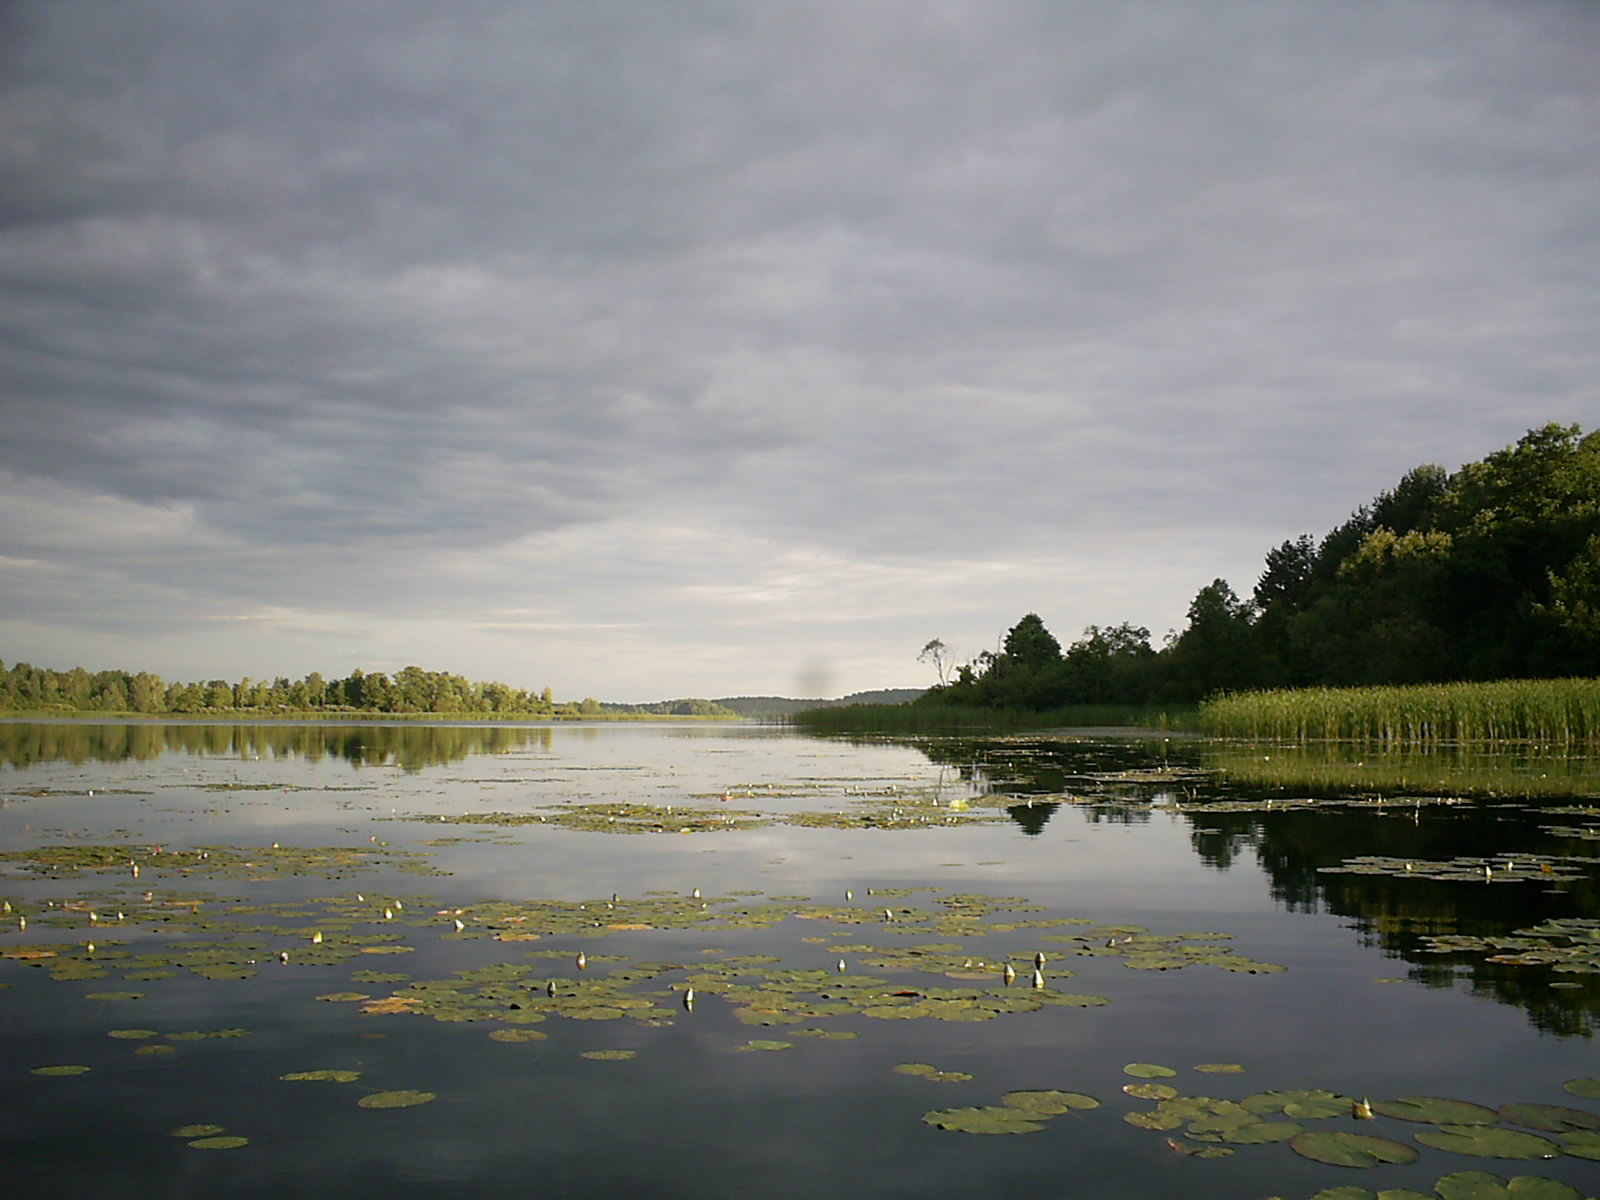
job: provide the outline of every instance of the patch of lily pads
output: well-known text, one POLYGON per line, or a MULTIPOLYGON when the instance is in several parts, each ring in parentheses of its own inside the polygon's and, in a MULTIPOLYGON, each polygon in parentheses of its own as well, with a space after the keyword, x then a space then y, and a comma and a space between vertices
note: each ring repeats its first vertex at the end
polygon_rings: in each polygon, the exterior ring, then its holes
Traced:
POLYGON ((1424 937, 1423 952, 1436 954, 1486 953, 1486 961, 1508 965, 1546 967, 1558 973, 1600 974, 1600 920, 1589 918, 1559 918, 1517 930, 1509 934, 1488 936, 1442 935, 1424 937))
POLYGON ((935 1110, 924 1114, 922 1121, 941 1130, 984 1135, 1041 1132, 1052 1117, 1070 1112, 1098 1108, 1101 1102, 1085 1094, 1050 1089, 1006 1092, 999 1106, 966 1107, 935 1110))

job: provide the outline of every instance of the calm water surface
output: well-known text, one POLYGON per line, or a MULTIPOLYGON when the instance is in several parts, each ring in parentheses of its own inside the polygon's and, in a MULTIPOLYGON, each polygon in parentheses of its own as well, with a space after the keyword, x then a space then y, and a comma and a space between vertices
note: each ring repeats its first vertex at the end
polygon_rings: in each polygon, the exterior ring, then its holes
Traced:
POLYGON ((1565 1154, 1546 1161, 1501 1161, 1417 1144, 1426 1124, 1340 1115, 1304 1120, 1305 1129, 1377 1134, 1420 1150, 1417 1162, 1361 1171, 1307 1160, 1285 1144, 1236 1144, 1227 1158, 1185 1153, 1226 1144, 1124 1121, 1155 1103, 1125 1094, 1128 1063, 1163 1064, 1181 1095, 1237 1099, 1272 1090, 1323 1089, 1354 1097, 1445 1096, 1489 1106, 1527 1102, 1600 1110, 1561 1085, 1599 1074, 1596 975, 1535 962, 1489 962, 1494 947, 1440 953, 1439 936, 1493 937, 1568 920, 1534 947, 1578 947, 1596 918, 1600 817, 1587 763, 1506 756, 1477 795, 1466 763, 1369 759, 1382 787, 1295 752, 1178 740, 1074 736, 856 744, 756 726, 10 725, 0 735, 0 1081, 7 1194, 22 1197, 970 1196, 976 1189, 1027 1195, 1297 1198, 1340 1185, 1432 1191, 1438 1177, 1465 1169, 1537 1175, 1600 1191, 1600 1163, 1565 1154), (936 1129, 925 1113, 991 1106, 1022 1089, 1059 1089, 1099 1100, 1016 1137, 936 1129), (193 1149, 174 1129, 211 1124, 248 1145, 193 1149), (434 1094, 414 1108, 362 1108, 362 1097, 406 1088, 434 1094), (1038 1004, 1030 984, 1036 950, 1047 955, 1040 995, 1108 1000, 1038 1004), (328 1069, 360 1072, 353 1082, 283 1081, 283 1074, 328 1069), (971 1078, 932 1079, 893 1069, 914 1062, 971 1078), (1364 856, 1394 861, 1365 873, 1330 872, 1364 856))

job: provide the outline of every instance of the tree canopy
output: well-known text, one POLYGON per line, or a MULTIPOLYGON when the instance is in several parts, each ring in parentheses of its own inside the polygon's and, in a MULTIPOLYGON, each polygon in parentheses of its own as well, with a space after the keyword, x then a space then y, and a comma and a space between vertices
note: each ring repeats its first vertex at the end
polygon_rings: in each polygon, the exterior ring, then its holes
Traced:
POLYGON ((1213 692, 1265 687, 1374 684, 1600 675, 1600 433, 1584 434, 1577 425, 1548 424, 1453 474, 1434 464, 1419 465, 1319 540, 1304 533, 1270 549, 1248 600, 1219 577, 1200 589, 1189 606, 1186 626, 1157 651, 1142 627, 1089 628, 1064 651, 1034 612, 1023 617, 1005 636, 997 653, 985 652, 956 670, 952 682, 929 692, 926 702, 1038 708, 1077 703, 1138 703, 1197 700, 1213 692))

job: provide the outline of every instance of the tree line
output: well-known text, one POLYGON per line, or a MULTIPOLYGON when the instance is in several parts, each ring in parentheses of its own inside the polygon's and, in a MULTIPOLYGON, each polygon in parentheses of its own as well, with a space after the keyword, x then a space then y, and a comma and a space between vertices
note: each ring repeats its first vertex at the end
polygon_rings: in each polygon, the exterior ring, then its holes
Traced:
POLYGON ((233 683, 219 678, 202 682, 168 683, 154 673, 105 670, 92 673, 79 666, 63 671, 19 663, 0 671, 0 711, 27 712, 72 711, 154 714, 193 714, 213 712, 320 712, 498 714, 536 717, 601 714, 602 706, 594 699, 556 704, 548 687, 538 693, 497 682, 470 682, 463 676, 408 666, 393 675, 355 670, 347 677, 328 680, 316 671, 295 682, 285 677, 256 680, 247 676, 233 683))
POLYGON ((1200 589, 1187 609, 1187 625, 1156 650, 1147 629, 1130 624, 1088 627, 1066 650, 1032 612, 1009 630, 998 648, 952 670, 942 640, 928 642, 920 657, 934 667, 941 681, 920 702, 1042 709, 1078 704, 1191 703, 1216 692, 1303 686, 1349 686, 1600 675, 1600 434, 1552 423, 1453 473, 1431 463, 1417 467, 1318 540, 1306 533, 1269 550, 1252 593, 1243 598, 1221 577, 1200 589))

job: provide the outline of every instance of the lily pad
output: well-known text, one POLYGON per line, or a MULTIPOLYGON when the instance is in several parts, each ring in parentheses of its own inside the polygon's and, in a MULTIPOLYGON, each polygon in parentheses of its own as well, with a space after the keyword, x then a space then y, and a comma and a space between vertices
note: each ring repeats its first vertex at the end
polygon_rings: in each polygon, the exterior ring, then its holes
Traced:
POLYGON ((1433 1097, 1403 1096, 1394 1100, 1373 1102, 1371 1106, 1374 1111, 1388 1117, 1409 1121, 1443 1125, 1483 1125, 1496 1123, 1500 1118, 1495 1109, 1465 1101, 1433 1097))
POLYGON ((1239 1103, 1247 1110, 1260 1115, 1280 1113, 1298 1120, 1317 1119, 1350 1114, 1354 1098, 1323 1089, 1304 1089, 1292 1091, 1269 1091, 1249 1096, 1239 1103))
POLYGON ((1020 1134, 1040 1131, 1045 1128, 1044 1124, 1032 1118, 1032 1114, 1010 1107, 990 1106, 937 1110, 924 1114, 923 1121, 939 1129, 974 1134, 1020 1134))
POLYGON ((1006 1093, 1001 1099, 1004 1106, 1039 1116, 1055 1115, 1077 1109, 1086 1110, 1100 1107, 1098 1100, 1080 1093, 1051 1090, 1020 1090, 1006 1093))
POLYGON ((1540 1159, 1553 1157, 1561 1152, 1556 1143, 1538 1135, 1503 1128, 1478 1125, 1446 1125, 1436 1129, 1415 1134, 1416 1141, 1431 1147, 1482 1157, 1513 1159, 1540 1159))
POLYGON ((1164 1078, 1176 1076, 1177 1072, 1172 1068, 1156 1064, 1138 1062, 1125 1065, 1123 1069, 1124 1073, 1132 1077, 1147 1079, 1164 1078))
POLYGON ((288 1081, 324 1081, 340 1083, 352 1082, 361 1077, 361 1071, 338 1069, 320 1069, 310 1071, 294 1072, 282 1075, 278 1078, 288 1081))
POLYGON ((225 1126, 213 1124, 189 1124, 170 1131, 171 1136, 184 1139, 192 1139, 213 1136, 224 1132, 225 1126))
POLYGON ((1305 1131, 1290 1139, 1290 1148, 1304 1157, 1331 1165, 1359 1168, 1375 1167, 1383 1163, 1406 1164, 1416 1161, 1419 1153, 1411 1147, 1390 1139, 1370 1135, 1342 1132, 1305 1131))
POLYGON ((488 1036, 493 1040, 506 1043, 524 1043, 545 1040, 549 1037, 542 1031, 518 1027, 520 1028, 502 1028, 491 1031, 488 1036))
POLYGON ((1145 1083, 1125 1085, 1122 1090, 1125 1094, 1141 1099, 1158 1101, 1175 1098, 1180 1095, 1178 1089, 1166 1084, 1149 1082, 1145 1083))
POLYGON ((1512 1124, 1548 1132, 1563 1132, 1571 1130, 1600 1130, 1600 1115, 1584 1110, 1555 1105, 1517 1103, 1502 1106, 1499 1110, 1500 1118, 1512 1124))
POLYGON ((1582 1200, 1582 1195, 1578 1190, 1558 1181, 1536 1176, 1520 1176, 1507 1180, 1495 1174, 1479 1171, 1466 1171, 1444 1176, 1435 1183, 1436 1191, 1441 1200, 1582 1200))
POLYGON ((89 1072, 92 1068, 82 1065, 53 1065, 33 1068, 31 1073, 36 1075, 50 1077, 61 1077, 81 1075, 89 1072))
POLYGON ((602 1049, 582 1052, 581 1057, 598 1061, 621 1061, 630 1059, 636 1056, 637 1051, 625 1049, 602 1049))
POLYGON ((1563 1085, 1564 1090, 1579 1097, 1591 1099, 1600 1099, 1600 1078, 1578 1078, 1566 1081, 1563 1085))
POLYGON ((793 1043, 778 1040, 760 1039, 752 1039, 739 1049, 741 1050, 756 1051, 781 1051, 793 1048, 793 1043))
POLYGON ((1246 1069, 1243 1065, 1234 1063, 1206 1063, 1193 1066, 1194 1071, 1206 1073, 1242 1073, 1246 1069))
POLYGON ((1573 1131, 1559 1135, 1565 1152, 1569 1155, 1586 1159, 1600 1161, 1600 1133, 1592 1131, 1573 1131))
POLYGON ((225 1150, 238 1148, 246 1145, 250 1142, 247 1137, 232 1135, 206 1137, 191 1141, 187 1144, 192 1148, 207 1150, 225 1150))
POLYGON ((158 1036, 157 1031, 141 1029, 116 1029, 107 1032, 107 1036, 115 1039, 134 1040, 139 1040, 151 1038, 158 1036))
POLYGON ((921 1063, 902 1063, 894 1066, 891 1070, 902 1074, 924 1076, 937 1073, 937 1068, 929 1064, 921 1063))
POLYGON ((1289 1140, 1305 1131, 1303 1125, 1293 1121, 1265 1121, 1255 1120, 1219 1132, 1223 1141, 1233 1144, 1266 1144, 1289 1140))
POLYGON ((359 1107, 384 1109, 410 1107, 428 1103, 437 1098, 435 1093, 417 1090, 392 1090, 374 1093, 363 1097, 358 1101, 359 1107))

